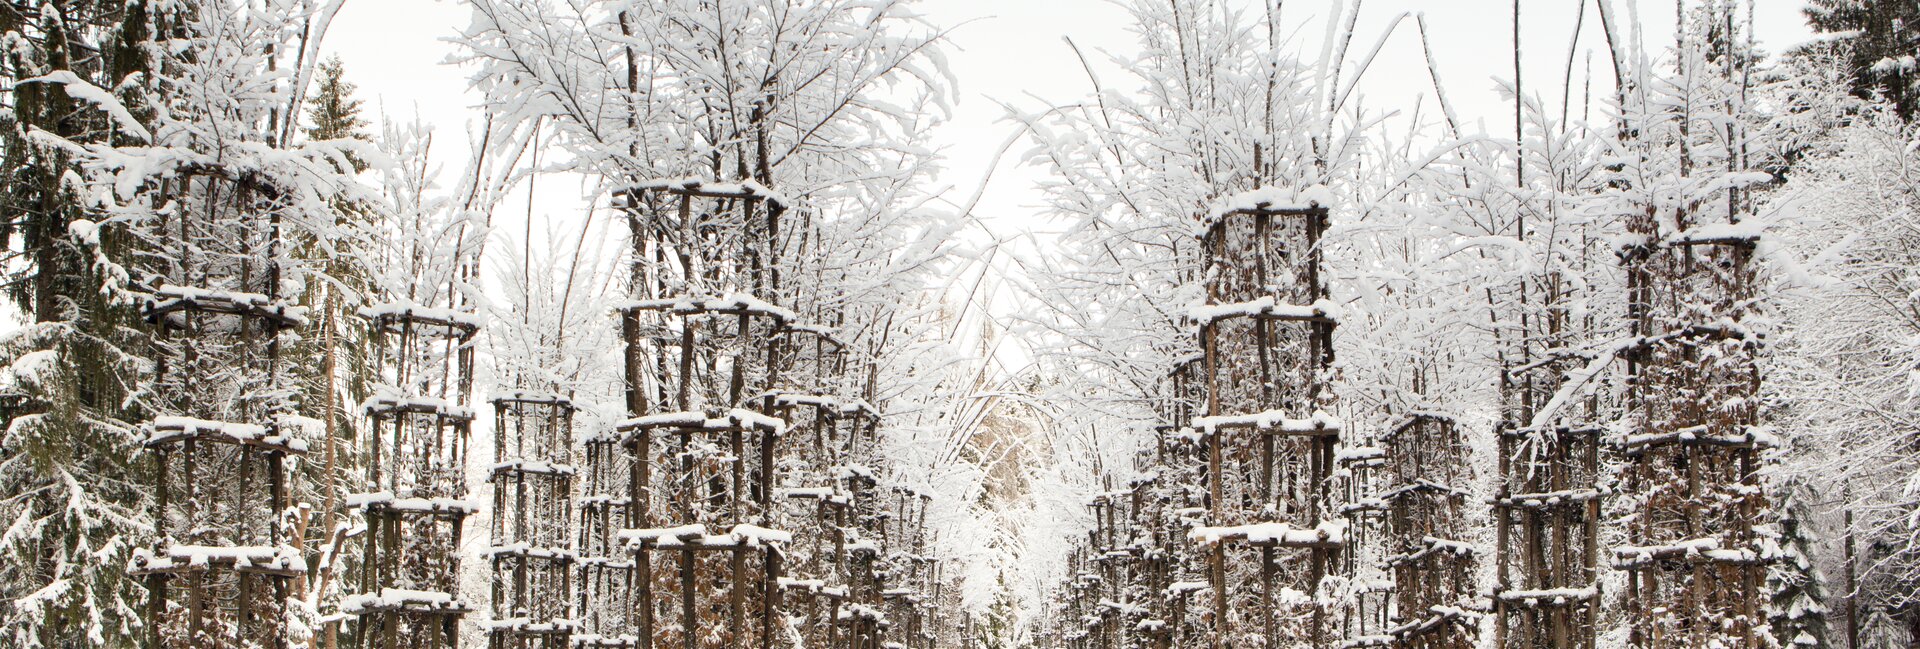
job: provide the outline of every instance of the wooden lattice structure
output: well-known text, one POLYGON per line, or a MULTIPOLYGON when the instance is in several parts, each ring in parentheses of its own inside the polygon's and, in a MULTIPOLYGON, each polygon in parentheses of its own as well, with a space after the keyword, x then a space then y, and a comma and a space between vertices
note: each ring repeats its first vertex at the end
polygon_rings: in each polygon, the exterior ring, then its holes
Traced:
POLYGON ((845 567, 836 577, 845 583, 845 593, 830 616, 833 636, 847 647, 880 648, 893 624, 886 614, 882 594, 882 547, 876 542, 884 519, 879 505, 882 501, 878 477, 869 465, 855 461, 836 466, 834 477, 837 487, 849 496, 843 525, 835 532, 837 545, 836 561, 845 567))
POLYGON ((287 234, 282 230, 280 191, 260 179, 203 165, 183 167, 158 185, 178 206, 159 218, 157 248, 167 253, 141 259, 157 287, 148 288, 142 316, 155 330, 153 356, 158 360, 150 402, 159 413, 146 424, 144 446, 154 461, 156 542, 133 551, 128 571, 148 589, 144 645, 154 648, 288 647, 288 598, 304 585, 306 567, 287 459, 307 452, 294 416, 293 380, 283 359, 282 334, 306 325, 305 309, 279 298, 287 234))
POLYGON ((776 445, 786 423, 737 406, 767 388, 775 338, 785 311, 738 295, 730 299, 673 299, 642 301, 626 309, 630 321, 648 321, 650 329, 666 334, 629 340, 629 356, 648 354, 632 364, 649 369, 658 389, 643 405, 671 404, 672 410, 637 416, 618 427, 625 456, 633 461, 628 497, 634 504, 627 529, 618 533, 635 561, 638 615, 635 630, 640 646, 770 646, 777 634, 774 623, 782 556, 774 546, 785 544, 788 534, 771 530, 776 445), (703 621, 724 618, 724 625, 703 621))
POLYGON ((1394 583, 1386 563, 1389 514, 1389 502, 1385 497, 1392 489, 1391 475, 1386 470, 1389 460, 1386 450, 1371 443, 1342 445, 1336 452, 1335 486, 1340 497, 1339 513, 1347 522, 1347 551, 1342 554, 1340 571, 1351 579, 1349 600, 1341 613, 1340 623, 1345 633, 1344 649, 1385 646, 1394 642, 1394 583))
POLYGON ((778 548, 790 542, 790 534, 769 528, 772 499, 773 447, 785 424, 760 414, 735 409, 724 413, 670 412, 636 418, 621 424, 628 453, 636 459, 634 498, 640 505, 638 526, 617 534, 635 556, 637 571, 638 638, 642 647, 771 647, 776 640, 783 554, 778 548))
POLYGON ((570 614, 577 556, 573 549, 573 419, 575 408, 570 399, 557 395, 520 392, 491 400, 496 416, 494 430, 495 463, 488 474, 493 491, 489 557, 492 566, 491 619, 485 623, 492 649, 566 649, 579 622, 570 614))
POLYGON ((1327 210, 1319 205, 1289 206, 1237 198, 1211 216, 1202 240, 1208 304, 1194 309, 1204 355, 1207 416, 1194 418, 1192 427, 1205 435, 1209 510, 1206 525, 1192 529, 1189 537, 1209 556, 1212 597, 1212 646, 1334 646, 1341 634, 1320 590, 1345 543, 1346 521, 1335 512, 1329 488, 1341 423, 1320 411, 1330 406, 1331 393, 1323 386, 1333 356, 1332 336, 1337 314, 1326 304, 1327 288, 1320 270, 1320 240, 1327 227, 1327 210))
POLYGON ((150 647, 285 647, 286 601, 294 580, 304 576, 307 563, 277 515, 290 505, 285 458, 305 453, 305 443, 257 425, 168 416, 156 418, 148 427, 147 448, 157 456, 157 517, 161 540, 154 549, 136 549, 128 574, 144 578, 149 595, 150 647))
MULTIPOLYGON (((1635 515, 1626 527, 1627 545, 1614 548, 1613 566, 1628 572, 1624 612, 1631 627, 1630 644, 1643 648, 1718 647, 1749 649, 1764 646, 1763 580, 1769 555, 1757 529, 1770 522, 1765 494, 1759 482, 1760 452, 1773 443, 1774 435, 1760 424, 1759 334, 1745 327, 1757 304, 1752 258, 1758 237, 1735 223, 1709 223, 1682 232, 1663 232, 1652 214, 1630 218, 1627 227, 1644 241, 1623 251, 1628 280, 1628 314, 1636 338, 1618 351, 1627 363, 1622 435, 1613 440, 1623 457, 1622 496, 1635 515)), ((1674 220, 1684 226, 1691 215, 1681 213, 1674 220)))
MULTIPOLYGON (((620 193, 633 235, 632 301, 620 309, 626 361, 628 418, 612 433, 587 439, 581 518, 582 646, 681 647, 773 647, 796 635, 808 646, 931 648, 937 628, 926 595, 938 585, 938 562, 926 551, 925 497, 883 485, 884 473, 873 468, 879 444, 877 411, 854 394, 872 395, 872 365, 858 360, 830 326, 804 324, 798 313, 754 296, 781 294, 780 228, 788 208, 777 195, 752 182, 726 184, 673 180, 639 184, 620 193)), ((810 313, 816 322, 839 322, 838 315, 810 313)))
POLYGON ((928 554, 929 537, 926 526, 926 516, 931 496, 903 486, 893 486, 888 503, 883 504, 880 563, 875 575, 880 596, 893 627, 892 641, 909 649, 931 649, 936 639, 931 633, 928 608, 934 603, 927 598, 934 592, 936 559, 928 554))
POLYGON ((360 536, 356 593, 345 598, 340 610, 356 620, 350 638, 356 646, 381 649, 452 647, 459 645, 459 621, 472 609, 459 596, 461 546, 466 518, 479 508, 466 498, 466 468, 474 410, 464 405, 471 396, 473 339, 481 325, 471 313, 401 302, 361 309, 381 351, 380 388, 360 406, 366 422, 362 460, 366 490, 349 495, 344 502, 364 518, 366 529, 360 536))
POLYGON ((1204 523, 1208 508, 1208 446, 1206 438, 1188 426, 1196 416, 1203 415, 1206 402, 1205 355, 1197 355, 1176 363, 1166 376, 1159 415, 1167 423, 1155 428, 1155 450, 1147 465, 1154 480, 1146 486, 1153 498, 1144 502, 1153 530, 1153 548, 1146 559, 1157 564, 1152 569, 1164 574, 1165 585, 1147 594, 1154 608, 1141 629, 1155 648, 1194 646, 1206 643, 1207 624, 1201 613, 1206 608, 1201 600, 1211 589, 1211 564, 1203 553, 1192 552, 1187 540, 1188 530, 1204 523))
POLYGON ((610 432, 586 436, 582 445, 579 509, 576 543, 578 573, 575 592, 576 612, 582 628, 590 633, 576 633, 572 639, 576 646, 620 648, 637 646, 637 606, 629 599, 637 590, 635 563, 616 534, 626 526, 633 511, 631 494, 634 463, 622 444, 618 432, 610 432))
POLYGON ((1378 454, 1348 457, 1336 453, 1342 422, 1323 413, 1332 405, 1325 374, 1332 361, 1332 333, 1338 319, 1320 272, 1320 240, 1327 227, 1327 211, 1319 205, 1279 205, 1255 193, 1233 198, 1209 217, 1201 239, 1207 304, 1191 310, 1201 354, 1174 363, 1160 389, 1155 446, 1138 461, 1141 479, 1089 502, 1096 526, 1070 555, 1071 572, 1054 617, 1065 625, 1048 632, 1071 647, 1333 646, 1369 615, 1385 623, 1384 600, 1371 612, 1329 606, 1336 594, 1322 591, 1325 577, 1353 573, 1352 555, 1342 555, 1355 522, 1376 522, 1384 508, 1337 509, 1335 505, 1371 489, 1367 471, 1380 463, 1378 454))
POLYGON ((1599 594, 1596 570, 1601 492, 1598 487, 1600 429, 1588 427, 1554 427, 1544 430, 1505 427, 1499 432, 1498 459, 1501 478, 1493 504, 1496 527, 1495 641, 1498 646, 1533 649, 1592 649, 1599 594))
POLYGON ((690 181, 642 182, 615 197, 629 216, 633 263, 629 284, 636 301, 620 310, 629 420, 586 444, 587 491, 582 499, 582 614, 587 626, 582 646, 635 647, 766 646, 773 642, 781 558, 775 546, 787 541, 785 533, 768 529, 773 493, 772 461, 784 423, 748 410, 748 398, 766 390, 775 347, 770 343, 788 312, 740 292, 723 298, 697 295, 731 288, 764 289, 772 284, 770 231, 783 208, 756 184, 722 186, 690 181), (753 563, 753 584, 746 583, 749 560, 753 563))
POLYGON ((1150 619, 1150 609, 1146 606, 1147 590, 1156 575, 1145 569, 1149 549, 1142 537, 1136 514, 1143 504, 1135 490, 1113 490, 1096 496, 1087 503, 1094 516, 1095 527, 1088 532, 1084 561, 1086 570, 1096 577, 1088 594, 1093 600, 1085 604, 1093 618, 1087 641, 1094 646, 1131 646, 1137 643, 1136 634, 1144 631, 1140 625, 1150 619))
POLYGON ((866 574, 876 553, 863 553, 857 566, 850 549, 877 520, 873 505, 879 498, 878 484, 867 465, 873 460, 878 420, 871 406, 862 401, 796 393, 767 394, 771 414, 792 426, 784 437, 785 454, 801 470, 781 472, 782 483, 776 492, 787 520, 794 521, 799 529, 815 531, 788 548, 791 576, 780 580, 791 612, 802 620, 799 632, 804 646, 846 646, 862 643, 878 646, 878 627, 862 617, 836 618, 843 605, 859 605, 872 612, 880 612, 878 582, 868 579, 857 594, 853 587, 856 575, 866 574))
MULTIPOLYGON (((1568 270, 1547 270, 1525 276, 1501 292, 1504 301, 1501 343, 1501 420, 1497 427, 1497 473, 1491 505, 1495 530, 1493 643, 1501 649, 1592 649, 1600 632, 1601 584, 1599 577, 1602 498, 1601 424, 1612 406, 1606 379, 1587 372, 1593 339, 1599 336, 1597 316, 1576 305, 1593 298, 1591 283, 1571 278, 1568 270)), ((1591 245, 1581 241, 1551 240, 1555 233, 1535 231, 1523 236, 1548 239, 1547 245, 1591 245)))
POLYGON ((1395 647, 1410 649, 1470 649, 1475 646, 1481 614, 1475 608, 1478 557, 1469 537, 1468 507, 1471 495, 1464 489, 1471 477, 1466 460, 1468 453, 1462 431, 1451 417, 1430 413, 1414 413, 1393 428, 1383 440, 1394 487, 1380 496, 1387 508, 1389 556, 1385 562, 1393 574, 1395 626, 1388 630, 1395 647))

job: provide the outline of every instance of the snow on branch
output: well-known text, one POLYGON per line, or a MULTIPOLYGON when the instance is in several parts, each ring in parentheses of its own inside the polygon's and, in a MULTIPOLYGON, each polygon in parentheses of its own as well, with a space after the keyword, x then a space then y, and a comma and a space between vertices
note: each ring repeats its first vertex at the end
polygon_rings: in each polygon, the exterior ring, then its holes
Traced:
POLYGON ((1467 497, 1472 496, 1469 492, 1456 488, 1440 484, 1424 479, 1416 479, 1410 483, 1382 493, 1379 497, 1384 500, 1393 500, 1410 495, 1425 493, 1459 497, 1467 497))
POLYGON ((1472 558, 1476 553, 1475 548, 1469 544, 1426 535, 1420 542, 1415 550, 1402 554, 1387 557, 1384 562, 1389 566, 1397 566, 1418 561, 1427 557, 1443 554, 1461 558, 1472 558))
POLYGON ((34 83, 53 83, 62 85, 67 95, 71 98, 93 104, 108 114, 114 122, 128 133, 145 142, 153 142, 153 137, 146 127, 138 121, 127 107, 109 92, 82 79, 73 72, 66 70, 59 70, 37 77, 21 80, 19 84, 34 83))
POLYGON ((847 343, 839 338, 839 333, 835 328, 817 324, 805 323, 797 323, 789 321, 783 323, 783 329, 788 332, 806 334, 811 335, 830 344, 837 350, 847 349, 847 343))
POLYGON ((1597 387, 1595 379, 1617 359, 1639 353, 1670 342, 1698 340, 1756 341, 1762 337, 1758 332, 1752 331, 1742 323, 1723 317, 1718 322, 1689 325, 1658 334, 1620 338, 1599 346, 1594 353, 1567 353, 1565 357, 1582 357, 1589 360, 1585 366, 1565 373, 1565 379, 1548 402, 1537 411, 1527 428, 1533 430, 1550 430, 1563 407, 1577 397, 1597 387))

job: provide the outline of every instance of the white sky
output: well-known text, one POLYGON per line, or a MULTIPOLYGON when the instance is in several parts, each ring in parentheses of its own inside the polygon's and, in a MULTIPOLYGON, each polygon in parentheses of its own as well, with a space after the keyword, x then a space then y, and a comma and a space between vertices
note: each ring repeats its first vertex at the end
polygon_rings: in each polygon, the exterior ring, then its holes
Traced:
MULTIPOLYGON (((1046 254, 1045 232, 1057 228, 1040 218, 1035 182, 1043 171, 1017 164, 1027 142, 1018 142, 996 165, 994 156, 1017 129, 1003 120, 1007 104, 1026 112, 1083 97, 1092 87, 1066 39, 1081 47, 1107 86, 1129 90, 1133 85, 1110 59, 1130 52, 1135 43, 1125 8, 1108 0, 923 0, 918 6, 934 24, 954 26, 948 56, 960 86, 954 116, 935 135, 946 156, 946 174, 935 184, 948 187, 948 202, 964 204, 992 171, 974 214, 1000 239, 1024 232, 1039 233, 1033 241, 1016 244, 995 263, 1004 269, 1007 255, 1046 254)), ((437 129, 436 146, 444 170, 458 170, 466 154, 465 128, 478 118, 467 84, 470 72, 444 63, 456 50, 446 39, 467 22, 468 10, 455 0, 348 0, 327 36, 327 50, 342 57, 349 77, 375 112, 424 121, 437 129)), ((1511 106, 1496 93, 1493 77, 1512 78, 1511 0, 1364 0, 1351 55, 1358 60, 1399 14, 1423 11, 1449 97, 1470 132, 1511 133, 1511 106)), ((1520 32, 1527 92, 1545 95, 1549 106, 1558 105, 1577 16, 1585 3, 1584 25, 1573 55, 1576 90, 1586 72, 1589 50, 1595 75, 1608 75, 1599 23, 1591 0, 1524 0, 1520 32)), ((1365 76, 1353 101, 1375 109, 1411 109, 1418 100, 1428 116, 1436 109, 1414 19, 1402 20, 1365 76)), ((574 239, 586 205, 578 179, 542 178, 539 203, 528 208, 524 191, 514 194, 495 217, 496 231, 519 236, 531 211, 537 237, 549 233, 574 239)), ((1756 6, 1756 29, 1764 49, 1775 52, 1810 37, 1800 13, 1803 0, 1750 0, 1756 6)), ((1284 0, 1285 23, 1300 25, 1301 57, 1316 56, 1328 15, 1348 0, 1284 0)), ((1613 0, 1624 21, 1637 12, 1654 47, 1669 41, 1675 10, 1668 0, 1613 0)), ((1005 313, 1017 306, 1015 291, 991 291, 994 276, 987 277, 990 312, 1005 313)), ((1018 364, 1025 354, 1012 349, 1009 364, 1018 364)))

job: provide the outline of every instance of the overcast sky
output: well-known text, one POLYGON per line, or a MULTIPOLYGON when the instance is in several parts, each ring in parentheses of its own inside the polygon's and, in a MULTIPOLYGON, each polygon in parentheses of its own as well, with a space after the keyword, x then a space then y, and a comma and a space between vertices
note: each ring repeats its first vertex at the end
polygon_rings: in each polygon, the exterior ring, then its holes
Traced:
MULTIPOLYGON (((1112 58, 1127 56, 1135 43, 1125 8, 1107 0, 926 0, 918 5, 932 23, 953 27, 948 55, 960 89, 953 119, 936 133, 947 159, 938 186, 947 186, 947 202, 964 204, 991 171, 974 215, 999 238, 1040 231, 1034 242, 1018 242, 1007 255, 1046 254, 1044 232, 1056 227, 1035 216, 1039 199, 1033 188, 1040 171, 1017 164, 1024 141, 996 165, 994 156, 1017 128, 1003 120, 1008 105, 1025 112, 1081 98, 1092 88, 1067 39, 1087 53, 1103 83, 1115 88, 1132 89, 1112 58)), ((1512 0, 1364 0, 1353 48, 1358 59, 1405 13, 1361 83, 1355 100, 1376 110, 1409 109, 1421 100, 1430 112, 1434 104, 1413 13, 1424 12, 1442 77, 1466 128, 1500 135, 1511 132, 1511 107, 1496 92, 1494 78, 1512 78, 1512 0)), ((445 170, 458 170, 465 156, 466 128, 476 122, 475 97, 467 91, 470 72, 445 63, 456 47, 444 40, 468 22, 468 9, 453 0, 348 0, 327 38, 327 49, 343 58, 349 78, 377 111, 402 119, 418 118, 437 129, 436 146, 445 170)), ((1525 0, 1520 13, 1525 87, 1556 107, 1571 56, 1576 89, 1587 71, 1590 51, 1595 74, 1607 75, 1603 39, 1591 0, 1525 0), (1576 23, 1583 25, 1573 47, 1576 23)), ((587 203, 579 180, 542 179, 537 203, 529 209, 524 192, 514 195, 495 217, 496 232, 523 233, 527 213, 533 213, 536 232, 576 238, 587 203)), ((1750 0, 1756 3, 1755 27, 1763 49, 1776 52, 1811 36, 1800 13, 1803 0, 1750 0)), ((1340 0, 1284 0, 1285 23, 1298 26, 1304 57, 1315 55, 1327 20, 1340 0)), ((1652 46, 1670 42, 1675 5, 1668 0, 1612 0, 1625 21, 1637 13, 1652 46)), ((1012 291, 989 291, 999 312, 1011 306, 1012 291)))

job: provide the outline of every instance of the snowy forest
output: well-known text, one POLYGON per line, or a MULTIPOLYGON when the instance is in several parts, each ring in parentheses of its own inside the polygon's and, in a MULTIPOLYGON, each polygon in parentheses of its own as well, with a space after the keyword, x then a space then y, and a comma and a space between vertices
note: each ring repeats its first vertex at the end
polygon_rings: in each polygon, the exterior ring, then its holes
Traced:
POLYGON ((309 649, 801 649, 1920 649, 1920 3, 1913 0, 1065 0, 1031 3, 1085 17, 1052 25, 954 19, 945 0, 0 0, 0 648, 309 649), (458 82, 457 120, 421 115, 362 88, 412 51, 356 28, 355 10, 394 24, 415 3, 458 19, 401 26, 447 52, 433 74, 458 82), (988 55, 1065 73, 1074 86, 971 73, 988 55), (1492 79, 1448 76, 1469 58, 1492 79), (969 94, 976 81, 1035 90, 969 94), (985 109, 988 133, 953 129, 985 109))

